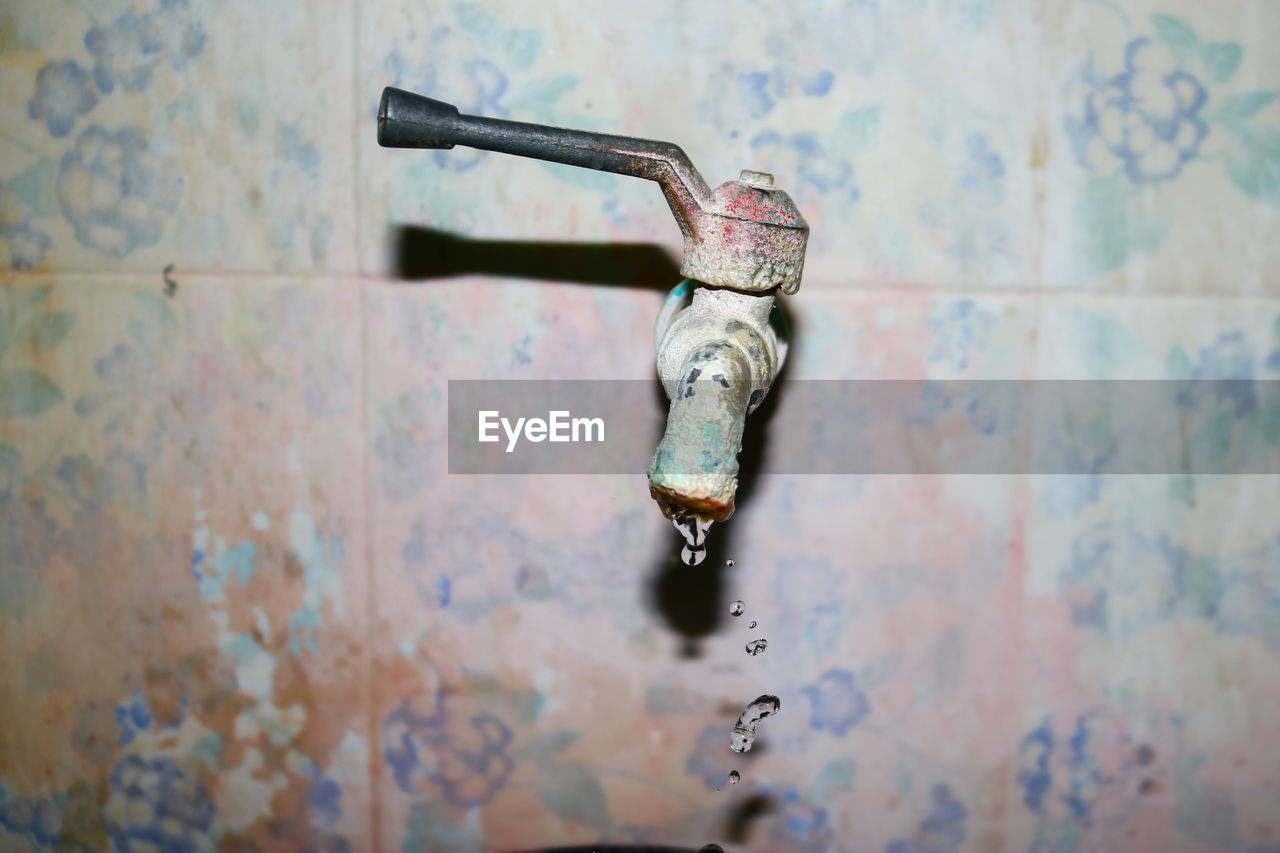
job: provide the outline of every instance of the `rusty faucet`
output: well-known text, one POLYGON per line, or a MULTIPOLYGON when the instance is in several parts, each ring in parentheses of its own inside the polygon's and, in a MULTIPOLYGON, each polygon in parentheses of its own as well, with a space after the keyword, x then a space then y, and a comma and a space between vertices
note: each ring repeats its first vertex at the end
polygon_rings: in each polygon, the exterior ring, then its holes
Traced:
POLYGON ((649 468, 650 491, 666 516, 693 515, 722 522, 733 514, 744 419, 763 401, 786 355, 786 345, 778 340, 774 293, 795 294, 802 274, 808 227, 789 195, 774 187, 771 174, 744 170, 738 179, 711 190, 680 147, 670 143, 460 114, 454 106, 389 86, 383 93, 378 115, 378 141, 383 147, 445 149, 459 145, 644 178, 659 183, 684 237, 681 273, 688 279, 673 290, 660 316, 657 333, 657 369, 671 405, 666 431, 649 468))

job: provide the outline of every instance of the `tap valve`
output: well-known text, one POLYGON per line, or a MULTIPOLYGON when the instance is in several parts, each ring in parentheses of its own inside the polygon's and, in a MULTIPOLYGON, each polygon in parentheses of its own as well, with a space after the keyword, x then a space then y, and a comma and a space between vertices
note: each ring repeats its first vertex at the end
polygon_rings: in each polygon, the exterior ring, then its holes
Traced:
POLYGON ((745 293, 796 292, 801 279, 808 227, 789 195, 773 186, 771 174, 743 170, 738 181, 726 182, 712 191, 681 148, 671 143, 461 114, 455 106, 389 86, 384 91, 378 112, 378 142, 386 148, 448 149, 459 145, 658 181, 685 239, 680 273, 696 281, 745 293))
POLYGON ((748 170, 712 191, 681 148, 671 143, 460 114, 455 106, 391 87, 384 90, 378 114, 378 141, 383 147, 447 149, 460 145, 643 178, 659 183, 684 237, 681 271, 689 280, 674 289, 659 320, 657 364, 659 376, 672 403, 667 428, 649 469, 650 492, 668 518, 694 515, 706 520, 724 520, 733 514, 744 420, 766 395, 787 351, 774 330, 775 292, 794 293, 799 288, 809 228, 789 195, 774 186, 772 174, 748 170))

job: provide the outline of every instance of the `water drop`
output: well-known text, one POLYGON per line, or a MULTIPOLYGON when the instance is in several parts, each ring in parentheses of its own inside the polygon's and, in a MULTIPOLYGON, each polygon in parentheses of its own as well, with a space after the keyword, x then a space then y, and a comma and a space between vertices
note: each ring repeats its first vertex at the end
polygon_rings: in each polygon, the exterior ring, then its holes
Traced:
POLYGON ((730 784, 737 784, 740 779, 740 775, 738 771, 734 770, 729 773, 729 780, 730 784))
POLYGON ((749 629, 753 629, 756 628, 758 623, 755 621, 751 621, 749 625, 749 629))
POLYGON ((719 844, 710 843, 699 849, 699 853, 724 853, 723 849, 719 844))
POLYGON ((745 610, 745 606, 743 600, 737 600, 730 606, 730 614, 736 617, 742 615, 745 610))
POLYGON ((728 559, 725 564, 729 567, 733 567, 735 564, 734 560, 730 559, 728 559))
POLYGON ((765 651, 767 647, 767 639, 761 638, 747 642, 745 649, 750 656, 755 656, 765 651))
POLYGON ((732 731, 730 748, 735 752, 744 753, 750 750, 756 736, 756 731, 759 721, 778 712, 780 708, 780 701, 776 696, 768 695, 761 695, 744 710, 735 724, 732 731))
POLYGON ((691 548, 687 545, 682 548, 681 557, 683 563, 688 566, 695 566, 700 565, 706 558, 706 548, 691 548))
POLYGON ((701 564, 706 557, 705 542, 707 533, 713 520, 695 516, 676 516, 673 520, 673 524, 684 538, 686 543, 681 552, 682 561, 687 565, 694 566, 701 564))

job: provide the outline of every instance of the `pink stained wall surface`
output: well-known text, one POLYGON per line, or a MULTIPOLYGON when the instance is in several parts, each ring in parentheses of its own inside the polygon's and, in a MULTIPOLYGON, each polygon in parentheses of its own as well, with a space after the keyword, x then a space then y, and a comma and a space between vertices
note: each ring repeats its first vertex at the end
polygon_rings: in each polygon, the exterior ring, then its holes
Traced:
MULTIPOLYGON (((0 850, 224 851, 510 850, 611 843, 777 851, 1171 851, 1280 851, 1280 484, 1269 475, 746 475, 736 516, 711 530, 707 561, 690 569, 640 474, 504 476, 448 473, 449 379, 652 379, 651 428, 665 417, 654 373, 653 322, 678 273, 679 234, 658 189, 638 181, 472 151, 385 151, 374 140, 378 94, 393 84, 487 115, 677 141, 714 185, 748 168, 772 171, 813 227, 803 288, 785 301, 795 334, 777 397, 752 422, 751 469, 812 436, 770 432, 768 408, 787 406, 786 383, 806 379, 1280 380, 1280 148, 1280 15, 1264 2, 967 3, 734 4, 240 2, 16 0, 0 12, 0 850), (729 751, 729 731, 746 703, 766 692, 782 700, 747 755, 729 751)), ((1210 438, 1220 447, 1277 445, 1277 412, 1247 406, 1210 438)), ((1103 469, 1107 451, 1081 436, 1078 464, 1103 469)))

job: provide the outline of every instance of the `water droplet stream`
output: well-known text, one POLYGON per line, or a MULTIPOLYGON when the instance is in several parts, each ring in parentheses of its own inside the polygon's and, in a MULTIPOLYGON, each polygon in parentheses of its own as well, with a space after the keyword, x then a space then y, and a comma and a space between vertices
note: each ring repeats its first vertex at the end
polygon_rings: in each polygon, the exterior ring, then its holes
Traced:
POLYGON ((750 750, 756 737, 759 721, 780 711, 780 701, 776 696, 768 695, 760 695, 754 702, 750 703, 740 716, 732 731, 730 748, 735 752, 744 753, 750 750))
POLYGON ((676 516, 673 520, 673 524, 685 539, 685 545, 682 549, 681 556, 682 560, 686 565, 693 566, 699 565, 706 557, 705 541, 707 533, 713 522, 709 519, 696 516, 676 516))

